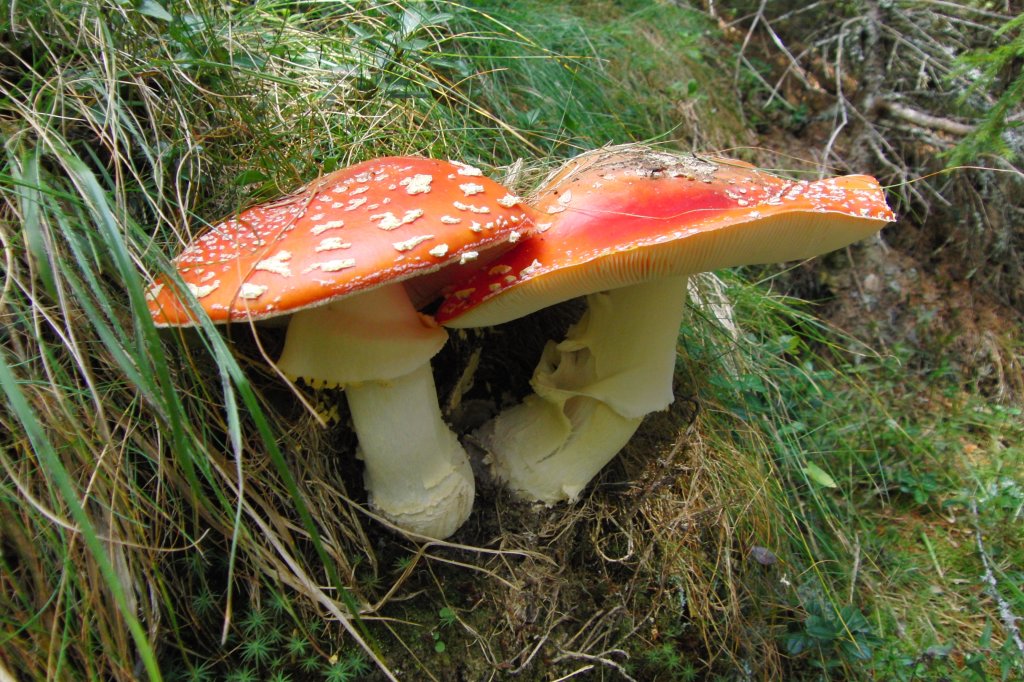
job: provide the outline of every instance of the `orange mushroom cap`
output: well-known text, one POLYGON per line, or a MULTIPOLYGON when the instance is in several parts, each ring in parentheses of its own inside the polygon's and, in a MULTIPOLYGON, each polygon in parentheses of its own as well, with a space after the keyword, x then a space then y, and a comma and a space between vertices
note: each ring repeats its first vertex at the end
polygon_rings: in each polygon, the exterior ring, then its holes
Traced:
MULTIPOLYGON (((249 208, 220 223, 196 239, 174 260, 182 280, 214 322, 269 318, 436 271, 452 264, 473 262, 482 251, 515 242, 530 225, 529 212, 509 191, 468 165, 416 157, 387 157, 354 165, 319 178, 284 198, 249 208)), ((159 326, 193 325, 196 321, 167 280, 160 277, 147 294, 152 317, 159 326)))
POLYGON ((816 256, 869 236, 895 217, 874 177, 855 175, 813 181, 785 179, 760 170, 744 162, 656 152, 631 146, 625 150, 602 150, 577 157, 554 175, 531 204, 536 211, 536 232, 509 251, 453 286, 434 317, 442 324, 453 327, 486 326, 505 322, 573 297, 629 285, 663 276, 692 274, 736 265, 779 262, 816 256))

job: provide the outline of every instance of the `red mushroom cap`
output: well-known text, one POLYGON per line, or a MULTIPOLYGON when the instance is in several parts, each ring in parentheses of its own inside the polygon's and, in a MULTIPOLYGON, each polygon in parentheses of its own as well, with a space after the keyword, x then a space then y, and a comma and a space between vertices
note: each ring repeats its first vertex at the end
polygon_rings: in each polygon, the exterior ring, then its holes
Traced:
MULTIPOLYGON (((273 317, 435 271, 452 264, 472 262, 484 250, 515 242, 530 223, 527 209, 501 185, 482 176, 481 171, 466 165, 424 158, 390 157, 357 164, 317 179, 287 197, 249 208, 213 227, 187 247, 175 261, 183 281, 214 322, 273 317)), ((196 321, 165 279, 160 279, 148 292, 150 311, 158 326, 191 325, 196 321)))
POLYGON ((692 274, 736 265, 779 262, 812 257, 846 245, 870 235, 895 218, 876 179, 860 174, 814 181, 793 181, 769 174, 743 162, 669 154, 633 147, 626 150, 603 150, 578 157, 553 176, 531 204, 536 210, 536 232, 511 250, 452 287, 435 316, 440 323, 453 327, 485 326, 504 322, 577 296, 633 284, 663 276, 692 274))

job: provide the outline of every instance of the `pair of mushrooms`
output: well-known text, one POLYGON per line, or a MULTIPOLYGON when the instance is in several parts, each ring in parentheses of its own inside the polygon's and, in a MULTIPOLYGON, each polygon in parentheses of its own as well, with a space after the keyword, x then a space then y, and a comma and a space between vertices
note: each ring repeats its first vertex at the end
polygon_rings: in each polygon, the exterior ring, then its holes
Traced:
MULTIPOLYGON (((441 416, 429 361, 446 341, 445 327, 466 328, 501 324, 574 297, 587 296, 587 310, 562 341, 547 343, 532 378, 533 394, 488 422, 478 431, 497 477, 523 497, 551 504, 572 499, 629 440, 646 414, 670 405, 677 336, 685 305, 688 275, 730 266, 810 258, 869 236, 894 218, 875 179, 850 175, 811 182, 784 180, 741 162, 664 153, 632 145, 595 151, 576 157, 548 179, 530 203, 521 200, 471 166, 422 158, 392 157, 366 162, 325 176, 285 198, 245 210, 201 236, 176 259, 181 282, 215 323, 291 315, 279 369, 316 386, 344 386, 358 440, 370 504, 402 529, 439 539, 453 534, 471 513, 475 486, 468 456, 441 416), (417 313, 417 307, 445 296, 433 318, 417 313)), ((158 326, 187 326, 195 323, 176 283, 160 279, 149 291, 150 309, 158 326)))

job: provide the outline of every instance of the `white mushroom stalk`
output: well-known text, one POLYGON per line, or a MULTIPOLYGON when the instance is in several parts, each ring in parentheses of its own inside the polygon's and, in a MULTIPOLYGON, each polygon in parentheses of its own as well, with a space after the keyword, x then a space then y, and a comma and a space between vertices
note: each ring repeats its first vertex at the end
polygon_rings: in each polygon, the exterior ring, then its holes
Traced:
POLYGON ((433 538, 447 538, 459 528, 472 511, 475 485, 467 454, 442 419, 429 361, 446 342, 447 333, 414 309, 400 283, 296 313, 289 323, 285 347, 277 366, 290 378, 313 377, 314 385, 344 388, 359 446, 358 454, 365 464, 365 484, 371 506, 402 529, 433 538))
POLYGON ((571 161, 544 185, 533 204, 540 216, 536 234, 453 289, 435 317, 447 327, 475 327, 499 324, 577 296, 587 296, 588 310, 561 343, 548 343, 532 378, 534 393, 497 416, 478 431, 496 475, 524 498, 549 503, 576 499, 590 480, 630 440, 645 415, 671 404, 676 342, 686 299, 688 275, 736 265, 779 262, 819 255, 871 235, 894 218, 875 179, 862 175, 810 182, 788 180, 764 173, 745 163, 666 154, 635 146, 588 153, 571 161))
POLYGON ((589 482, 631 439, 646 414, 667 408, 673 400, 672 383, 678 333, 686 303, 686 276, 676 276, 587 296, 587 310, 560 343, 548 342, 531 380, 534 393, 488 422, 477 435, 491 454, 494 475, 525 497, 551 504, 564 500, 575 500, 589 482))

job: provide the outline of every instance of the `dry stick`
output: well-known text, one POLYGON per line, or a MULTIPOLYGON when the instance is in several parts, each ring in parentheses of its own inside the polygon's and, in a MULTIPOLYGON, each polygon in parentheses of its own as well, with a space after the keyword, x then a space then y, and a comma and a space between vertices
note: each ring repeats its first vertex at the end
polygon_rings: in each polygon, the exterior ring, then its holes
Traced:
POLYGON ((1013 613, 1010 605, 999 592, 996 578, 992 569, 991 563, 983 544, 983 538, 978 518, 976 500, 972 497, 970 504, 971 512, 974 520, 975 536, 979 555, 985 568, 985 572, 981 577, 987 584, 989 593, 995 600, 998 606, 999 613, 1005 628, 1019 651, 1024 655, 1024 644, 1017 623, 1018 617, 1013 613))
MULTIPOLYGON (((795 57, 767 20, 761 16, 761 22, 772 41, 780 51, 788 59, 789 64, 786 68, 782 77, 780 77, 762 108, 767 109, 776 96, 784 78, 792 72, 807 90, 813 90, 814 87, 806 76, 807 72, 799 63, 799 57, 795 57)), ((801 55, 806 54, 806 50, 801 55)))
MULTIPOLYGON (((761 108, 766 110, 777 98, 784 101, 784 96, 780 96, 780 91, 790 73, 794 73, 797 79, 810 91, 821 90, 820 86, 811 83, 807 77, 808 70, 799 64, 805 56, 811 53, 813 47, 807 47, 794 57, 788 50, 785 50, 786 55, 790 57, 790 64, 784 69, 782 74, 778 77, 767 99, 761 108)), ((773 29, 769 29, 773 38, 778 38, 773 29)))
POLYGON ((615 670, 621 675, 623 679, 632 682, 637 682, 636 679, 628 675, 626 668, 612 659, 607 657, 612 654, 621 654, 628 658, 628 654, 624 650, 615 649, 604 652, 599 655, 593 655, 580 652, 567 651, 562 653, 552 661, 556 663, 568 659, 576 659, 600 664, 615 670))
POLYGON ((597 630, 595 621, 599 622, 607 616, 623 609, 623 605, 619 605, 608 611, 599 611, 591 616, 578 630, 570 639, 561 645, 566 647, 572 646, 576 640, 581 634, 588 633, 588 637, 585 640, 582 648, 588 648, 591 643, 591 637, 597 630))
MULTIPOLYGON (((572 614, 566 613, 561 616, 552 623, 544 634, 540 636, 527 657, 520 666, 508 673, 510 675, 517 675, 524 671, 548 639, 554 628, 570 618, 572 614)), ((527 650, 525 649, 511 659, 514 660, 522 655, 527 650)))
POLYGON ((554 682, 565 682, 584 673, 594 669, 596 666, 592 664, 588 664, 572 672, 553 681, 554 682))
MULTIPOLYGON (((884 24, 883 11, 879 0, 865 0, 860 25, 864 40, 863 46, 865 57, 862 74, 860 81, 861 89, 856 94, 856 102, 851 102, 853 110, 862 114, 854 119, 851 134, 852 149, 849 161, 853 167, 866 166, 867 159, 864 148, 864 139, 870 139, 875 131, 872 122, 863 117, 872 116, 886 77, 887 71, 880 49, 880 38, 881 28, 884 24)), ((837 88, 841 87, 840 75, 837 68, 837 88)), ((837 61, 842 50, 843 42, 837 48, 837 61)), ((851 21, 846 21, 843 28, 851 27, 851 21)), ((836 91, 842 94, 842 89, 836 91)))
POLYGON ((741 44, 734 73, 734 85, 738 84, 739 80, 741 64, 747 64, 751 71, 764 85, 770 89, 770 85, 760 76, 746 58, 745 51, 759 23, 763 18, 767 0, 761 0, 761 1, 741 44))
MULTIPOLYGON (((522 558, 529 558, 543 561, 551 565, 556 565, 556 561, 545 555, 534 551, 513 549, 509 550, 495 549, 479 546, 462 544, 434 538, 400 528, 385 518, 368 509, 352 499, 344 495, 339 495, 340 499, 357 511, 395 532, 413 541, 422 543, 424 548, 437 547, 460 550, 478 554, 498 556, 516 556, 522 558)), ((427 555, 428 558, 439 558, 434 555, 427 555)))
POLYGON ((976 130, 973 125, 966 124, 947 118, 935 116, 894 102, 887 102, 881 105, 883 112, 893 116, 907 121, 917 126, 963 136, 968 135, 976 130))
POLYGON ((857 21, 852 19, 842 23, 837 38, 836 54, 834 68, 836 103, 839 121, 833 124, 833 129, 822 151, 821 162, 823 166, 828 165, 832 149, 840 133, 850 123, 847 111, 852 105, 847 98, 844 90, 842 60, 844 45, 844 39, 852 22, 857 21))
POLYGON ((861 546, 859 533, 855 535, 854 552, 854 556, 851 579, 850 582, 849 601, 854 604, 855 590, 861 564, 861 546))
POLYGON ((385 621, 381 621, 384 626, 387 627, 389 631, 395 639, 402 647, 418 668, 420 670, 427 675, 432 682, 440 682, 436 676, 429 670, 424 662, 420 658, 391 626, 389 622, 385 621))

